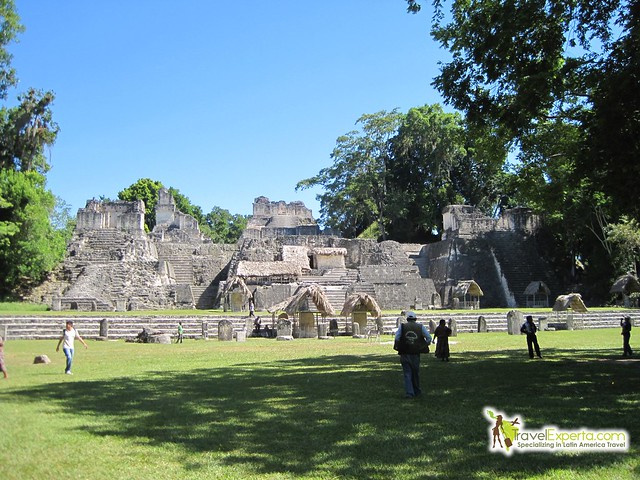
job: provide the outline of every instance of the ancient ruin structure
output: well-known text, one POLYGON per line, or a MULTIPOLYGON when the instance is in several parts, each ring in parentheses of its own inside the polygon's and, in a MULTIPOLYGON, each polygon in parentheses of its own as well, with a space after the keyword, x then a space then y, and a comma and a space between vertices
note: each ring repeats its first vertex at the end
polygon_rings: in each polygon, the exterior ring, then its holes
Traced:
POLYGON ((31 300, 50 304, 54 310, 68 310, 120 311, 145 309, 210 308, 215 296, 215 287, 220 279, 226 278, 225 270, 235 251, 235 245, 220 245, 203 238, 195 219, 176 210, 174 201, 167 190, 161 189, 155 211, 157 223, 152 233, 144 232, 144 202, 100 202, 90 199, 84 209, 78 209, 77 225, 68 248, 67 257, 44 284, 33 292, 31 300))
POLYGON ((236 245, 218 245, 202 237, 196 219, 178 211, 169 191, 162 189, 155 210, 157 224, 151 233, 144 232, 145 205, 141 202, 99 202, 91 199, 83 209, 78 210, 77 224, 65 261, 33 295, 33 300, 50 304, 54 309, 117 310, 225 307, 243 309, 242 302, 228 300, 233 288, 225 288, 227 280, 240 278, 246 290, 235 299, 252 295, 257 310, 263 310, 295 295, 302 288, 318 284, 338 313, 349 294, 359 293, 369 295, 384 309, 421 309, 446 307, 453 305, 456 289, 466 281, 480 286, 484 295, 469 305, 514 307, 526 303, 525 290, 531 281, 544 281, 552 292, 552 299, 559 291, 558 284, 537 251, 534 236, 540 224, 539 219, 526 209, 513 209, 497 220, 483 216, 470 206, 448 206, 443 213, 446 231, 442 241, 427 245, 343 238, 320 228, 302 202, 272 202, 264 196, 256 198, 247 228, 236 245))

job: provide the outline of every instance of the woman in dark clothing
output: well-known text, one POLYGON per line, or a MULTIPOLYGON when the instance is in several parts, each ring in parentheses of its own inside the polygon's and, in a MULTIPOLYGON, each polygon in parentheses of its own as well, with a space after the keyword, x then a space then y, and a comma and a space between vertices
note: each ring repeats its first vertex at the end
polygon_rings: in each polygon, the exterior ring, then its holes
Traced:
POLYGON ((450 352, 448 339, 452 332, 451 328, 447 327, 444 319, 441 319, 438 326, 434 332, 434 336, 437 340, 437 343, 435 353, 436 358, 441 358, 442 361, 449 361, 450 352))
POLYGON ((632 329, 631 319, 628 315, 621 320, 621 324, 622 330, 621 334, 623 337, 623 356, 632 355, 632 350, 629 343, 631 334, 631 327, 632 329))

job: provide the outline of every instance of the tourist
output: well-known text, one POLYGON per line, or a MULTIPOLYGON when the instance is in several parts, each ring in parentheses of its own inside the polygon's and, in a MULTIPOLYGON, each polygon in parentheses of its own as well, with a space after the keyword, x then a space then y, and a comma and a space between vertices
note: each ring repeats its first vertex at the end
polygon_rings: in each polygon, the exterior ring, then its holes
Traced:
POLYGON ((539 345, 536 337, 537 328, 534 323, 531 315, 526 316, 526 322, 522 325, 520 331, 526 335, 527 341, 528 351, 530 359, 534 359, 534 347, 537 357, 542 358, 539 345))
POLYGON ((254 321, 254 334, 257 336, 261 336, 261 319, 260 317, 256 317, 254 321))
POLYGON ((403 310, 402 310, 396 320, 396 326, 395 324, 396 330, 393 332, 396 333, 400 327, 400 325, 406 322, 406 316, 405 318, 406 312, 403 310))
POLYGON ((84 346, 86 350, 88 347, 86 343, 75 329, 73 325, 73 321, 68 320, 56 348, 56 352, 59 352, 60 344, 63 343, 63 351, 66 357, 66 363, 65 374, 72 375, 72 371, 71 371, 74 352, 74 341, 76 337, 84 346))
POLYGON ((405 398, 413 398, 421 394, 419 377, 420 359, 420 353, 428 353, 428 347, 432 340, 431 336, 425 326, 417 322, 416 314, 409 310, 406 314, 407 323, 401 323, 396 332, 394 345, 394 349, 398 351, 403 371, 404 384, 405 390, 405 398))
POLYGON ((176 343, 183 343, 183 339, 184 329, 181 321, 178 324, 178 337, 176 341, 176 343))
POLYGON ((448 327, 444 319, 441 319, 438 326, 434 332, 434 337, 436 338, 437 344, 435 352, 435 357, 439 358, 443 361, 449 361, 450 352, 448 339, 452 332, 451 328, 448 327))
POLYGON ((632 350, 629 343, 631 334, 631 327, 632 329, 631 319, 629 316, 625 316, 621 321, 621 325, 622 329, 621 335, 623 336, 623 356, 632 355, 632 350))
POLYGON ((249 317, 254 317, 255 315, 255 308, 254 304, 253 299, 249 299, 249 317))
POLYGON ((0 335, 0 369, 2 372, 5 379, 7 379, 8 375, 4 361, 4 341, 2 337, 0 335))

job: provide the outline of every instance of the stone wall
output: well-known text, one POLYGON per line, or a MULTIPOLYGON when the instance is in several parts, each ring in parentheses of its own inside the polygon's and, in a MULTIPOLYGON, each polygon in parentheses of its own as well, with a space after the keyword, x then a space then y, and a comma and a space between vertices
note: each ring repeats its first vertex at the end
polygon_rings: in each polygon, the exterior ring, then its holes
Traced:
POLYGON ((541 225, 541 221, 539 217, 533 214, 531 210, 527 208, 516 208, 505 211, 501 217, 497 218, 492 218, 484 215, 474 207, 466 205, 451 205, 443 208, 443 240, 454 237, 467 238, 472 238, 493 231, 520 231, 529 234, 535 233, 541 225))
POLYGON ((133 202, 119 201, 102 202, 94 199, 88 201, 85 207, 78 210, 76 222, 76 230, 88 230, 113 229, 133 233, 140 233, 144 232, 144 220, 145 208, 144 204, 141 200, 133 202))
POLYGON ((164 188, 160 188, 158 196, 158 201, 155 208, 156 220, 156 225, 153 232, 158 232, 177 229, 186 234, 197 237, 201 234, 197 220, 193 216, 180 212, 176 207, 175 201, 169 191, 164 188))

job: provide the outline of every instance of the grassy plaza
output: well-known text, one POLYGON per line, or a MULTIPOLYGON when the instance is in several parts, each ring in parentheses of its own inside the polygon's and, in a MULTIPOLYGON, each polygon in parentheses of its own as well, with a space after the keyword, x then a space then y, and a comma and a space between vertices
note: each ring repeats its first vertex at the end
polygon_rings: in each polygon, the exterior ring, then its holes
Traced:
POLYGON ((4 352, 10 379, 0 381, 3 447, 0 451, 0 470, 4 480, 57 478, 86 479, 395 479, 628 479, 640 477, 640 360, 622 358, 620 329, 539 332, 543 360, 528 360, 524 336, 510 336, 505 333, 463 334, 451 338, 451 362, 440 362, 431 354, 422 357, 421 378, 424 396, 405 401, 399 360, 387 335, 379 342, 342 337, 333 340, 299 339, 288 342, 251 338, 246 342, 187 340, 182 344, 162 345, 89 341, 87 351, 77 342, 73 376, 64 375, 64 355, 55 352, 56 341, 7 341, 4 352), (565 429, 625 429, 631 438, 629 452, 516 452, 510 456, 490 451, 489 424, 482 414, 487 405, 511 415, 519 414, 530 429, 552 425, 565 429), (48 354, 51 365, 33 365, 35 355, 48 354))

